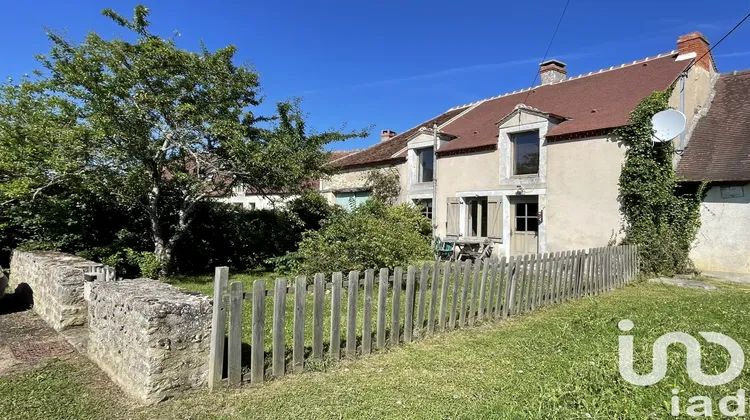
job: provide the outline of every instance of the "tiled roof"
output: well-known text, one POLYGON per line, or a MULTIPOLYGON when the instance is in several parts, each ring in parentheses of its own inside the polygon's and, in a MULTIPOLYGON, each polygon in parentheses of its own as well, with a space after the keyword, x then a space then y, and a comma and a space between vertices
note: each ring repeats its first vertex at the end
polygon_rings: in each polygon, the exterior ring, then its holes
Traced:
POLYGON ((422 127, 432 128, 435 123, 440 127, 452 118, 464 111, 468 107, 460 107, 448 111, 417 126, 410 129, 388 140, 379 143, 369 148, 335 161, 331 164, 342 169, 362 166, 366 166, 390 163, 394 161, 404 160, 404 156, 396 156, 397 153, 407 146, 408 140, 422 127))
POLYGON ((678 165, 678 174, 682 179, 690 181, 750 181, 750 70, 734 74, 723 74, 715 84, 715 94, 707 114, 700 119, 692 133, 684 154, 678 165))
POLYGON ((676 53, 664 55, 575 77, 559 82, 540 86, 485 100, 458 119, 442 128, 446 132, 459 137, 441 148, 440 153, 468 150, 496 145, 498 133, 497 121, 510 114, 519 103, 537 109, 542 112, 562 116, 565 120, 548 131, 547 138, 552 140, 576 137, 625 125, 632 110, 645 97, 656 90, 663 90, 672 84, 691 61, 675 61, 676 53))
POLYGON ((341 168, 386 164, 404 160, 404 154, 395 154, 405 148, 410 137, 421 127, 431 128, 434 122, 440 126, 440 131, 457 137, 440 148, 439 154, 456 153, 497 147, 498 122, 509 114, 520 104, 543 113, 562 117, 564 120, 547 132, 547 139, 551 141, 585 136, 604 132, 626 124, 630 113, 640 101, 654 91, 663 90, 670 86, 692 61, 674 61, 678 54, 671 52, 659 56, 629 63, 574 77, 558 82, 497 96, 454 108, 387 141, 336 161, 334 165, 341 168), (464 111, 465 113, 450 121, 464 111))

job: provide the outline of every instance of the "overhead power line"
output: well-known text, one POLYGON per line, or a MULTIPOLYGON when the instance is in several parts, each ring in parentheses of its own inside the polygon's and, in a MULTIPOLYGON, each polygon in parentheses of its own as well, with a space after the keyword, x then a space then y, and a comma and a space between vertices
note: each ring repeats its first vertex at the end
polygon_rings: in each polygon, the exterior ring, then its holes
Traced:
POLYGON ((686 68, 685 72, 689 71, 692 66, 699 62, 703 58, 707 55, 711 53, 717 46, 729 36, 737 29, 747 20, 750 18, 750 12, 747 13, 738 23, 713 45, 709 49, 709 50, 702 55, 696 60, 692 63, 686 68))
MULTIPOLYGON (((570 3, 570 0, 567 0, 565 5, 555 27, 542 59, 541 62, 545 61, 548 55, 557 33, 562 22, 568 7, 570 3)), ((538 74, 538 70, 537 70, 531 83, 530 88, 531 88, 535 85, 538 74)), ((532 90, 529 90, 523 102, 524 104, 528 98, 528 97, 532 90)))

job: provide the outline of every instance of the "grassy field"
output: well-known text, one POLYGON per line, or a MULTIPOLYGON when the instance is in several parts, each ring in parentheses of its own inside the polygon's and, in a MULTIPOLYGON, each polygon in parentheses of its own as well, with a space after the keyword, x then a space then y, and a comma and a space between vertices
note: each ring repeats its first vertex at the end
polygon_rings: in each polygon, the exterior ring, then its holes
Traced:
MULTIPOLYGON (((511 320, 444 334, 374 356, 335 365, 326 371, 293 375, 255 388, 251 386, 209 394, 202 392, 171 400, 153 407, 137 407, 112 398, 110 393, 89 389, 82 368, 58 362, 21 375, 0 378, 0 416, 7 418, 44 418, 55 417, 98 418, 494 418, 570 418, 633 419, 668 418, 672 388, 678 388, 683 413, 689 397, 702 394, 713 399, 715 417, 719 399, 742 388, 750 389, 750 376, 744 374, 729 384, 713 388, 695 384, 686 376, 684 351, 679 345, 671 349, 668 376, 653 387, 636 387, 625 382, 617 371, 619 320, 627 318, 635 322, 636 366, 641 373, 650 370, 651 347, 655 339, 666 332, 681 331, 697 336, 699 331, 717 331, 731 336, 747 351, 750 347, 750 286, 723 284, 714 292, 663 285, 640 283, 604 295, 550 307, 511 320)), ((722 372, 729 358, 720 346, 703 345, 703 370, 707 373, 722 372)))

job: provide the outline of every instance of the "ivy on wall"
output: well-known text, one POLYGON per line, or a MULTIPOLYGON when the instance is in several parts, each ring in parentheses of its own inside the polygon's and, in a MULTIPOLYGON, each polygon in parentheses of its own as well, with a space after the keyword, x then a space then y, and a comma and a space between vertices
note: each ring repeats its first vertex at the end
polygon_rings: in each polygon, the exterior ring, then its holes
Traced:
POLYGON ((653 143, 651 118, 654 114, 667 108, 671 89, 665 91, 655 92, 641 101, 631 114, 629 124, 614 131, 627 147, 625 160, 619 180, 619 201, 624 220, 625 243, 638 244, 643 272, 669 275, 694 271, 689 258, 689 251, 700 224, 699 209, 707 185, 681 185, 678 181, 673 164, 674 145, 670 142, 653 143))
POLYGON ((372 190, 372 196, 387 204, 394 204, 396 201, 400 193, 400 179, 398 171, 393 168, 388 168, 386 169, 374 170, 368 173, 366 181, 366 185, 372 190))

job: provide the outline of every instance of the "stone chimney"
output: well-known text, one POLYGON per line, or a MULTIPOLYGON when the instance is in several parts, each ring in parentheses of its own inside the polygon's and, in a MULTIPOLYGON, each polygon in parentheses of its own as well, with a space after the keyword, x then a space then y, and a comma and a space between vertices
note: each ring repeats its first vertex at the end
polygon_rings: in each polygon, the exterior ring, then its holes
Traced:
POLYGON ((539 73, 541 77, 542 85, 545 85, 565 80, 567 76, 566 64, 558 60, 552 59, 540 63, 539 73))
POLYGON ((684 57, 685 59, 689 58, 700 59, 696 64, 698 66, 710 71, 713 69, 712 57, 711 54, 707 54, 710 48, 708 42, 702 33, 698 32, 692 32, 679 37, 677 41, 677 48, 680 56, 685 56, 692 53, 695 53, 695 57, 684 57))
POLYGON ((389 129, 383 129, 385 130, 381 130, 380 137, 380 141, 383 142, 388 140, 396 136, 396 132, 393 131, 389 129))

